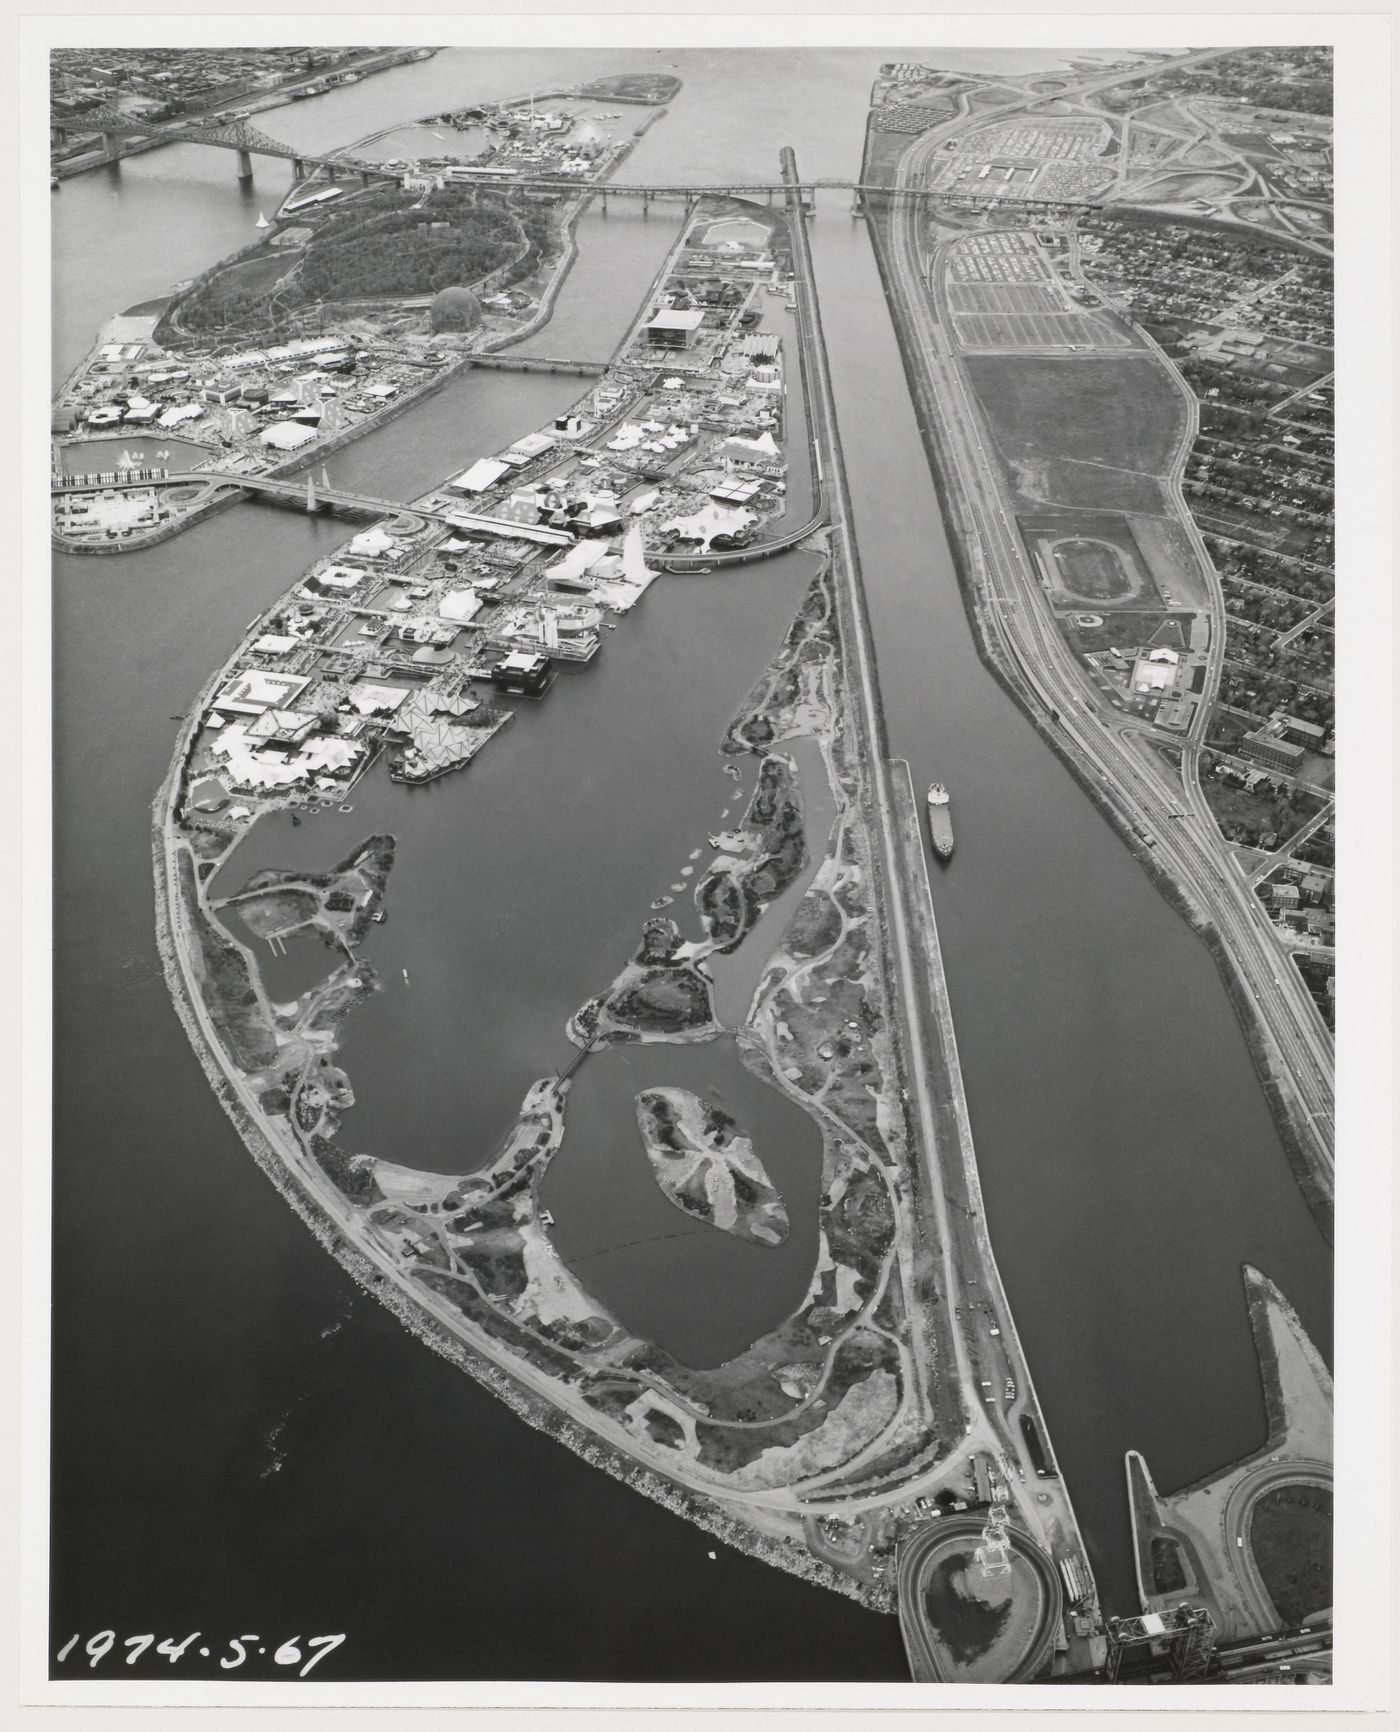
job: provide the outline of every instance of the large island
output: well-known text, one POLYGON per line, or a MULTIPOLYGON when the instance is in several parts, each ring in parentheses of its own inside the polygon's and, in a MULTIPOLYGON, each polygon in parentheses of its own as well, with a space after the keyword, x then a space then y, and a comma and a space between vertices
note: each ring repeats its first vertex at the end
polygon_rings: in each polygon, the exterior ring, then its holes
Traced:
MULTIPOLYGON (((746 1551, 901 1618, 915 1676, 931 1681, 1014 1681, 1098 1671, 1108 1653, 1088 1559, 991 1251, 911 774, 888 755, 796 161, 785 151, 779 205, 701 195, 611 362, 584 366, 573 407, 504 449, 445 452, 442 482, 408 504, 342 496, 295 470, 462 366, 512 364, 511 343, 545 321, 569 254, 569 217, 602 184, 584 162, 574 196, 537 173, 557 217, 533 224, 509 201, 417 183, 416 172, 299 239, 313 284, 372 242, 380 301, 322 340, 292 338, 248 351, 268 377, 199 403, 197 429, 224 446, 175 476, 150 469, 55 479, 58 541, 112 552, 168 533, 244 488, 373 520, 256 618, 186 718, 154 814, 158 925, 168 984, 201 1064, 254 1158, 327 1249, 416 1335, 586 1459, 746 1551), (312 868, 242 863, 313 810, 347 815, 370 774, 470 802, 475 763, 527 702, 569 703, 567 672, 593 662, 655 583, 711 582, 795 548, 811 571, 797 617, 720 739, 734 797, 668 893, 637 911, 637 943, 604 957, 567 1025, 571 1062, 534 1080, 485 1159, 438 1171, 409 1148, 357 1153, 346 1128, 357 1085, 344 1030, 383 989, 374 932, 394 916, 395 837, 381 828, 312 868), (693 1363, 631 1326, 566 1253, 542 1190, 564 1143, 579 1068, 677 1048, 733 1060, 806 1123, 821 1154, 814 1202, 803 1214, 762 1137, 710 1090, 654 1082, 634 1090, 633 1158, 654 1180, 677 1232, 723 1235, 760 1260, 810 1234, 811 1274, 794 1307, 720 1364, 693 1363), (385 309, 400 234, 427 260, 435 222, 452 225, 452 267, 502 273, 488 331, 481 284, 385 309), (273 462, 263 436, 281 425, 302 461, 273 462)), ((939 78, 904 63, 881 75, 857 198, 871 225, 912 382, 962 547, 966 594, 988 659, 1216 948, 1317 1209, 1330 1201, 1330 1055, 1299 975, 1273 976, 1279 941, 1254 891, 1304 865, 1331 809, 1279 794, 1277 827, 1232 865, 1203 772, 1224 704, 1227 612, 1211 554, 1182 492, 1200 410, 1162 344, 1094 276, 1096 255, 1125 275, 1138 252, 1093 204, 1165 151, 1106 118, 1123 69, 1037 84, 939 78)), ((232 260, 112 344, 67 385, 68 408, 94 400, 109 363, 180 375, 175 345, 283 279, 281 259, 232 260)), ((1314 257, 1321 242, 1273 195, 1253 221, 1265 240, 1314 257)), ((1319 1490, 1327 1464, 1331 1385, 1318 1378, 1307 1440, 1319 1490)), ((1137 1467, 1130 1482, 1143 1524, 1188 1528, 1137 1467)), ((505 106, 487 119, 518 154, 535 148, 505 106)), ((1231 1633, 1250 1633, 1269 1597, 1247 1595, 1231 1633)), ((608 101, 657 102, 665 89, 608 90, 608 101)), ((1272 716, 1253 742, 1263 752, 1289 731, 1272 716)))
MULTIPOLYGON (((321 560, 249 631, 188 718, 155 813, 162 951, 179 1010, 214 1086, 260 1164, 325 1245, 413 1331, 588 1459, 758 1556, 887 1610, 894 1606, 893 1548, 940 1509, 991 1502, 1034 1558, 1007 1677, 1041 1669, 1061 1636, 1087 1665, 1093 1584, 1064 1486, 1024 1442, 1045 1432, 985 1239, 955 1244, 947 1228, 934 1099, 960 1100, 956 1058, 918 940, 933 924, 917 826, 881 753, 879 713, 796 176, 786 210, 719 200, 699 204, 610 366, 554 424, 477 463, 321 560), (356 1084, 339 1051, 341 1026, 381 984, 372 961, 374 928, 394 911, 390 837, 319 873, 265 868, 244 881, 237 850, 260 824, 310 808, 346 807, 381 753, 395 778, 421 782, 464 767, 510 719, 512 696, 563 703, 555 669, 592 659, 662 571, 725 567, 798 546, 813 570, 805 600, 769 670, 718 742, 745 802, 687 886, 703 937, 688 941, 653 906, 635 954, 571 1019, 576 1065, 533 1084, 486 1166, 455 1174, 355 1152, 339 1133, 356 1084), (629 1330, 557 1251, 539 1189, 565 1134, 573 1071, 622 1043, 722 1048, 812 1119, 822 1148, 815 1263, 796 1311, 721 1366, 693 1366, 629 1330), (818 451, 815 511, 786 509, 801 425, 818 451), (992 1303, 970 1352, 957 1309, 973 1286, 992 1303), (983 1402, 974 1372, 983 1353, 1001 1369, 994 1402, 983 1402), (1071 1564, 1075 1611, 1069 1617, 1055 1559, 1071 1564), (796 308, 797 353, 780 333, 796 308)), ((662 1088, 637 1094, 637 1153, 679 1215, 769 1255, 789 1237, 788 1205, 765 1170, 765 1148, 711 1101, 662 1088)), ((948 1151, 963 1187, 972 1158, 964 1111, 948 1151)))

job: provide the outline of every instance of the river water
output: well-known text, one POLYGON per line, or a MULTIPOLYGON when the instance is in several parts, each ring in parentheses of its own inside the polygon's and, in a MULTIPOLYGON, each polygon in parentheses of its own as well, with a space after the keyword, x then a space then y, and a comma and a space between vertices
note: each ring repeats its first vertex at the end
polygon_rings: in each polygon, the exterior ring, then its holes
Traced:
MULTIPOLYGON (((905 1675, 895 1624, 737 1555, 578 1462, 416 1344, 320 1252, 256 1170, 214 1100, 172 1010, 154 953, 148 815, 182 713, 252 617, 351 529, 244 505, 142 555, 56 562, 54 1613, 56 1638, 101 1627, 349 1631, 336 1677, 895 1678, 905 1675)), ((1049 1424, 1111 1610, 1132 1610, 1122 1451, 1142 1447, 1166 1490, 1259 1445, 1265 1424, 1238 1271, 1252 1261, 1281 1284, 1324 1352, 1330 1350, 1330 1259, 1295 1190, 1214 965, 975 658, 864 228, 830 194, 812 236, 892 749, 955 790, 959 852, 935 883, 942 939, 994 1244, 1049 1424)), ((356 1144, 429 1167, 471 1165, 534 1078, 563 1057, 562 1018, 623 965, 646 914, 736 798, 716 751, 720 731, 782 638, 812 565, 793 554, 721 575, 659 582, 587 669, 569 670, 543 704, 527 704, 469 772, 410 794, 370 777, 347 815, 320 816, 293 833, 308 865, 332 860, 381 824, 400 836, 387 924, 370 941, 387 990, 346 1024, 356 1144)), ((769 174, 789 141, 809 176, 855 173, 871 76, 897 49, 766 58, 697 51, 453 52, 257 118, 264 131, 314 149, 453 104, 674 61, 686 88, 624 166, 624 178, 769 174)), ((176 146, 67 183, 54 199, 56 377, 78 360, 100 322, 246 242, 287 188, 286 165, 258 160, 255 189, 240 193, 225 154, 176 146)), ((635 1088, 656 1080, 725 1090, 740 1120, 776 1099, 715 1048, 634 1080, 624 1063, 580 1071, 579 1115, 550 1180, 561 1248, 613 1303, 688 1328, 666 1244, 692 1258, 694 1231, 653 1189, 659 1238, 629 1265, 573 1150, 605 1143, 635 1088)), ((474 374, 330 461, 335 479, 406 497, 553 416, 578 392, 577 379, 474 374)), ((623 332, 675 232, 675 216, 616 204, 579 224, 580 257, 536 352, 602 357, 623 332)), ((802 1296, 803 1131, 774 1127, 778 1162, 756 1146, 798 1213, 781 1254, 733 1242, 740 1259, 775 1258, 748 1308, 727 1301, 694 1354, 802 1296)))

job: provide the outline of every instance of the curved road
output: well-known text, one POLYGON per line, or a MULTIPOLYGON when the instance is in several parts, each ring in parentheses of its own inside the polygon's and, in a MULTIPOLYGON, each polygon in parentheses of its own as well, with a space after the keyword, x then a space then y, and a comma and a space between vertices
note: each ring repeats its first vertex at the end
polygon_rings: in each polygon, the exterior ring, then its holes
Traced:
POLYGON ((1245 1475, 1230 1491, 1221 1514, 1222 1544, 1260 1633, 1281 1630, 1283 1623, 1256 1565, 1249 1530, 1255 1505, 1262 1496, 1287 1484, 1314 1486, 1332 1492, 1334 1472, 1328 1463, 1299 1460, 1263 1465, 1256 1471, 1245 1475))
MULTIPOLYGON (((979 1540, 984 1526, 980 1517, 946 1518, 919 1529, 899 1546, 897 1568, 899 1619, 912 1673, 916 1682, 973 1682, 965 1677, 952 1677, 941 1669, 932 1633, 923 1610, 923 1575, 932 1555, 955 1539, 979 1540)), ((1063 1608, 1060 1580, 1051 1558, 1024 1534, 1011 1527, 1007 1531, 1013 1552, 1030 1566, 1040 1590, 1041 1606, 1037 1628, 1016 1664, 1001 1677, 977 1678, 976 1683, 1021 1683, 1033 1681, 1047 1666, 1053 1652, 1063 1608)))

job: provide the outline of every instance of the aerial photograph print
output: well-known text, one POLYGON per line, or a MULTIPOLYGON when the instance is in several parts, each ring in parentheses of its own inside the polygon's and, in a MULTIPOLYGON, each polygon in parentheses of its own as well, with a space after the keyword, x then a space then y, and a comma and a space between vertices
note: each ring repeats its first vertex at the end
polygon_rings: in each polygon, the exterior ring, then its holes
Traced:
POLYGON ((1045 1704, 1131 1707, 1122 1687, 1306 1686, 1334 1700, 1334 1033, 1337 999, 1333 170, 1334 49, 1322 40, 1212 43, 1183 44, 1042 48, 987 21, 984 47, 880 42, 679 45, 530 30, 346 43, 367 20, 247 19, 75 18, 47 41, 51 325, 45 617, 52 625, 52 1106, 39 1675, 51 1701, 349 1700, 354 1686, 441 1686, 453 1703, 524 1701, 527 1688, 797 1687, 929 1707, 936 1687, 1034 1686, 1045 1704))

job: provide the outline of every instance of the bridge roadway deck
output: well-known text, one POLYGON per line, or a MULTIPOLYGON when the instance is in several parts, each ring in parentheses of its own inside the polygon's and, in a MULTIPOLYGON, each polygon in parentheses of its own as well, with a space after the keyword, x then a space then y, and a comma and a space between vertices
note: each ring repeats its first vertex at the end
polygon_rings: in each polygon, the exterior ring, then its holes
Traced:
MULTIPOLYGON (((111 142, 103 157, 111 160, 127 151, 153 148, 164 143, 197 145, 236 151, 243 159, 257 154, 292 161, 303 174, 307 168, 324 169, 330 176, 342 171, 398 182, 404 172, 346 152, 320 154, 276 140, 240 120, 177 124, 145 122, 107 107, 89 111, 74 121, 73 128, 98 133, 111 142)), ((563 176, 509 176, 458 165, 453 178, 460 184, 498 186, 511 190, 577 194, 582 192, 601 197, 691 201, 704 197, 775 200, 793 193, 805 203, 820 191, 840 191, 859 201, 873 195, 895 201, 941 201, 947 195, 919 186, 870 183, 841 178, 824 178, 788 183, 777 181, 714 183, 635 183, 581 180, 563 176)), ((1035 208, 1089 208, 1093 201, 1037 200, 1035 208)))
MULTIPOLYGON (((226 487, 239 489, 272 499, 305 506, 307 495, 306 478, 284 478, 217 471, 171 472, 158 480, 111 484, 85 482, 64 488, 65 494, 78 495, 154 487, 202 486, 213 492, 226 487)), ((354 493, 315 484, 314 493, 317 507, 330 511, 340 510, 378 517, 389 516, 429 517, 446 520, 447 513, 368 495, 354 493)))

